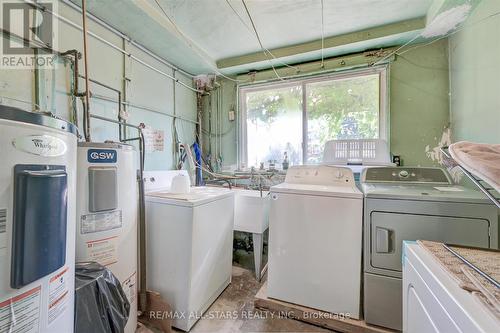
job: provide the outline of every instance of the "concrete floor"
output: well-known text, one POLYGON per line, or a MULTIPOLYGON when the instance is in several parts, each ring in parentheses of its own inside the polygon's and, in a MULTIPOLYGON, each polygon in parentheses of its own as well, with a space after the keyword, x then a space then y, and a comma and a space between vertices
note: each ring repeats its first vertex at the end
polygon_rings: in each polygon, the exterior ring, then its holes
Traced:
POLYGON ((273 318, 269 312, 261 311, 254 309, 253 304, 254 297, 262 285, 262 283, 257 282, 252 271, 241 267, 233 266, 233 272, 232 283, 221 295, 208 310, 206 314, 212 317, 200 319, 190 332, 196 333, 221 332, 311 332, 331 332, 331 331, 287 318, 277 318, 276 314, 273 318))

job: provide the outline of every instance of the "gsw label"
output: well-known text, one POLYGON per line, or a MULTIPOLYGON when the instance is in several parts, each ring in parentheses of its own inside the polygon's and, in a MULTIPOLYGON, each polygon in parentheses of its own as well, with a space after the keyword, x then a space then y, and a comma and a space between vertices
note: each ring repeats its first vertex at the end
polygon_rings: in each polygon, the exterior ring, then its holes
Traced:
POLYGON ((116 150, 106 149, 89 149, 87 155, 87 159, 89 163, 116 163, 117 161, 117 154, 116 150))

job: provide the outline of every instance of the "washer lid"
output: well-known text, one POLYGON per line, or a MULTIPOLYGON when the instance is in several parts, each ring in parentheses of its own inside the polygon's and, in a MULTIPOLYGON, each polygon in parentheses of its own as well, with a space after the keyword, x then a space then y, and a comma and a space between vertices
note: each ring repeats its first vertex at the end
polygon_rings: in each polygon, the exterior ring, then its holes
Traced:
POLYGON ((366 183, 362 185, 362 190, 367 198, 407 200, 437 201, 446 202, 479 203, 490 203, 490 202, 483 193, 476 190, 467 188, 463 186, 455 185, 425 184, 427 185, 411 184, 372 184, 366 183))
POLYGON ((77 135, 77 129, 75 125, 64 120, 57 118, 50 113, 34 112, 29 112, 18 108, 2 105, 0 105, 0 119, 2 119, 44 126, 68 132, 77 135))
POLYGON ((271 187, 270 192, 273 193, 283 193, 296 194, 318 196, 326 196, 344 198, 362 198, 363 194, 354 186, 342 186, 320 185, 302 184, 282 183, 271 187))
POLYGON ((197 206, 228 197, 234 196, 234 192, 226 188, 208 187, 203 186, 201 187, 192 187, 189 193, 172 193, 169 189, 157 190, 146 193, 146 201, 182 206, 197 206))

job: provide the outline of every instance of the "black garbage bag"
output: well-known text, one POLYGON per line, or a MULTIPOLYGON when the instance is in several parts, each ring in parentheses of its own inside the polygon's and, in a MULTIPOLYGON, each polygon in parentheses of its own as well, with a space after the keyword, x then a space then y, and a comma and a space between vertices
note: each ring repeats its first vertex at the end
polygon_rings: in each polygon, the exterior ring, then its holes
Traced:
POLYGON ((86 263, 77 263, 75 273, 75 333, 123 333, 130 313, 130 304, 123 290, 119 280, 113 275, 109 269, 95 262, 90 262, 86 263))

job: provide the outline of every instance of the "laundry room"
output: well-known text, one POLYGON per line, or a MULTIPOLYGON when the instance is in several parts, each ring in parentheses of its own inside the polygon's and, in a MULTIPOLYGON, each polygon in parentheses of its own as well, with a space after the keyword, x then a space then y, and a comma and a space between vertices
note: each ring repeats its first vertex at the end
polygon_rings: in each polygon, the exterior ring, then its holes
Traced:
POLYGON ((500 0, 0 0, 0 222, 0 333, 341 332, 366 333, 407 332, 500 332, 500 41, 500 0))

